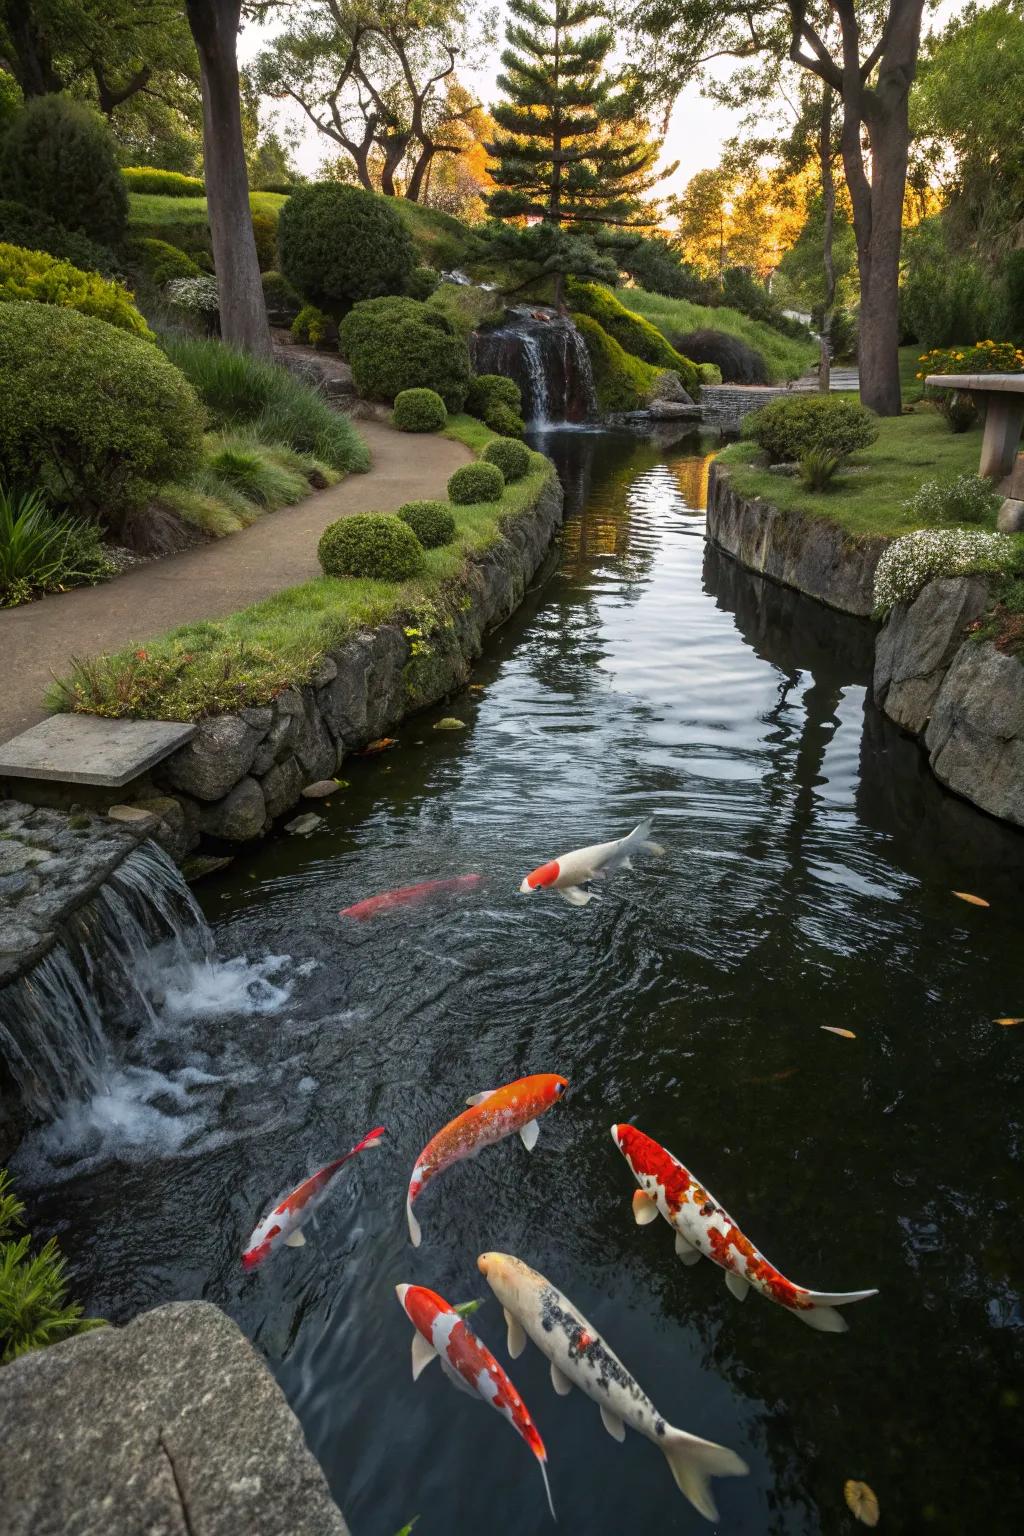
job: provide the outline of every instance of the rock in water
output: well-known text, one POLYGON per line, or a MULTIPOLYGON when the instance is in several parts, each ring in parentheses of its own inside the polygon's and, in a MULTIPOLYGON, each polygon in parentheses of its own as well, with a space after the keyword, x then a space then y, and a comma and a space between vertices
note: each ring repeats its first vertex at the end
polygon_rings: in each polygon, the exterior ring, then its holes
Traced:
POLYGON ((340 787, 338 781, 331 779, 324 779, 308 785, 302 789, 301 793, 304 798, 315 799, 324 798, 336 792, 340 787))
POLYGON ((466 723, 456 717, 444 717, 440 721, 436 722, 433 728, 435 730, 454 731, 466 728, 466 723))
POLYGON ((322 823, 324 818, 310 811, 299 816, 286 824, 284 830, 292 835, 303 835, 312 831, 322 823))

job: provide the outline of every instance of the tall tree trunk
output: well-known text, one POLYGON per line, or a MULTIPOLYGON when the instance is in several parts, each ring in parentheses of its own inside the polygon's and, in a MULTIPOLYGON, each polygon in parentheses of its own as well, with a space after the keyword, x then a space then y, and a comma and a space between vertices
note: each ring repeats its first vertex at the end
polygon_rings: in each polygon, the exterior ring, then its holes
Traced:
POLYGON ((35 14, 31 0, 0 0, 0 18, 10 38, 13 56, 9 61, 11 69, 26 99, 41 95, 59 93, 64 89, 64 83, 53 64, 51 39, 35 14))
POLYGON ((218 285, 221 332, 223 341, 261 357, 271 356, 271 341, 252 226, 247 173, 241 129, 237 45, 241 0, 186 0, 186 12, 200 59, 203 106, 205 176, 214 261, 218 285))
POLYGON ((819 390, 827 394, 830 390, 831 358, 831 336, 836 287, 833 247, 835 200, 835 187, 832 163, 832 136, 833 94, 832 87, 826 83, 823 87, 822 95, 819 145, 823 206, 823 262, 825 278, 825 295, 822 314, 820 343, 819 390))
POLYGON ((407 199, 414 202, 425 200, 429 186, 430 170, 436 150, 430 142, 423 144, 417 158, 404 193, 407 199))

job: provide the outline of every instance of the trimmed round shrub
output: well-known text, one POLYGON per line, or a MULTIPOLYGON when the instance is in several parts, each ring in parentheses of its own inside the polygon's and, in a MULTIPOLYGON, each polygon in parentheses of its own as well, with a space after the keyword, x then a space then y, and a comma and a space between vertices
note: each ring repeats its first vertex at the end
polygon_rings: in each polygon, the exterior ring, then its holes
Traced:
POLYGON ((339 336, 341 347, 347 359, 351 361, 350 352, 373 343, 384 331, 406 321, 428 326, 448 336, 456 335, 454 325, 445 314, 416 300, 401 296, 386 296, 357 303, 339 324, 339 336))
POLYGON ((530 466, 530 451, 524 444, 510 437, 502 437, 487 444, 482 457, 485 463, 496 465, 501 472, 506 483, 518 480, 526 474, 530 466))
POLYGON ((496 464, 478 462, 463 466, 453 473, 447 484, 448 497, 455 505, 466 505, 500 500, 506 483, 501 470, 496 464))
POLYGON ((522 408, 521 390, 516 380, 497 374, 478 374, 471 379, 466 401, 466 411, 481 420, 486 420, 487 413, 494 404, 503 404, 518 414, 522 408))
POLYGON ((835 395, 800 394, 776 400, 749 416, 745 428, 766 454, 771 462, 796 462, 812 450, 822 449, 842 460, 853 452, 868 446, 878 437, 878 426, 872 414, 859 403, 845 400, 835 395))
POLYGON ((414 268, 405 281, 404 290, 406 295, 416 300, 424 301, 430 297, 440 284, 440 275, 434 267, 427 265, 422 265, 414 268))
POLYGON ((444 402, 436 392, 428 388, 411 388, 400 392, 394 399, 393 424, 398 430, 415 433, 430 433, 440 431, 447 423, 447 412, 444 402))
POLYGON ((0 301, 28 301, 70 308, 151 340, 154 336, 132 301, 132 295, 120 283, 105 278, 94 272, 84 272, 43 252, 30 251, 13 245, 0 244, 0 301))
POLYGON ((116 527, 125 513, 144 502, 164 481, 188 478, 199 466, 205 412, 185 378, 153 344, 92 317, 46 304, 11 302, 0 304, 0 480, 42 488, 57 506, 97 517, 116 527))
POLYGON ((432 322, 419 317, 381 325, 375 334, 354 344, 346 333, 347 319, 342 326, 345 352, 352 369, 357 391, 367 398, 392 402, 398 394, 409 389, 429 388, 438 394, 449 412, 460 412, 464 404, 470 369, 468 346, 462 338, 448 334, 432 322))
POLYGON ((486 425, 493 431, 504 437, 517 439, 522 437, 525 431, 525 424, 521 416, 515 411, 506 405, 498 403, 490 408, 484 420, 486 425))
POLYGON ((298 188, 282 208, 278 224, 278 245, 281 271, 305 298, 322 308, 343 312, 355 301, 400 292, 416 264, 415 246, 399 215, 389 205, 389 200, 364 190, 331 182, 298 188))
POLYGON ((128 193, 118 165, 112 133, 97 112, 65 96, 50 95, 33 98, 9 129, 0 145, 0 195, 39 209, 69 229, 77 230, 102 243, 117 244, 124 235, 128 210, 128 193))
POLYGON ((411 528, 425 550, 450 544, 455 537, 456 525, 454 516, 448 504, 438 500, 423 500, 408 503, 399 508, 396 515, 411 528))
POLYGON ((140 238, 127 241, 125 249, 128 263, 152 283, 159 286, 176 279, 200 276, 200 268, 185 251, 163 240, 155 238, 140 238))
POLYGON ((696 364, 716 365, 720 369, 721 377, 720 382, 763 385, 769 382, 767 365, 761 353, 731 333, 713 329, 700 329, 685 333, 672 333, 670 339, 673 345, 696 364))
POLYGON ((372 512, 344 517, 329 525, 324 531, 318 544, 318 559, 325 574, 329 576, 352 576, 396 582, 406 580, 421 570, 424 562, 424 548, 409 524, 390 514, 372 512))
POLYGON ((280 271, 270 270, 262 273, 261 280, 265 304, 268 310, 296 316, 302 306, 301 298, 280 271))
POLYGON ((202 179, 174 171, 159 169, 147 166, 134 167, 122 167, 121 174, 130 192, 138 194, 152 194, 170 197, 204 197, 206 193, 202 179))
POLYGON ((0 203, 0 241, 32 250, 43 251, 84 271, 96 271, 107 277, 117 273, 121 265, 111 250, 82 234, 66 229, 41 211, 4 198, 0 203))

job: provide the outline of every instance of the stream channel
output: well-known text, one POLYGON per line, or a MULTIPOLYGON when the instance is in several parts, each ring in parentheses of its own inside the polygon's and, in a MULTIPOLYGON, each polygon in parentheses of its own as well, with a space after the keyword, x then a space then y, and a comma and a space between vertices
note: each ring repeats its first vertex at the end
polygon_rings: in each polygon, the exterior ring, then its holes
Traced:
POLYGON ((345 763, 347 781, 310 837, 276 836, 197 889, 217 951, 181 941, 146 959, 152 1009, 110 1090, 27 1141, 14 1166, 35 1223, 58 1230, 86 1309, 118 1321, 165 1300, 202 1296, 225 1308, 256 1343, 281 1382, 356 1536, 390 1536, 417 1514, 416 1536, 537 1536, 552 1529, 533 1457, 499 1416, 455 1392, 435 1366, 412 1384, 409 1325, 393 1294, 398 1281, 426 1283, 454 1302, 486 1296, 472 1323, 512 1376, 545 1439, 561 1529, 600 1536, 707 1529, 677 1490, 659 1450, 632 1433, 617 1446, 584 1396, 556 1397, 538 1350, 509 1362, 500 1308, 474 1265, 485 1248, 515 1253, 550 1277, 596 1325, 670 1422, 739 1451, 752 1475, 715 1483, 723 1530, 750 1535, 852 1532, 842 1493, 848 1477, 872 1485, 889 1531, 1005 1534, 1022 1530, 1022 1071, 1024 1032, 992 1021, 1024 1012, 1019 886, 1024 840, 940 790, 919 752, 869 702, 872 630, 743 570, 704 543, 703 507, 711 442, 690 436, 667 448, 585 429, 544 435, 567 489, 565 538, 516 617, 493 637, 465 695, 402 726, 396 750, 345 763), (849 1334, 818 1334, 754 1294, 740 1306, 713 1265, 681 1266, 666 1225, 634 1226, 631 1174, 608 1136, 612 1121, 629 1119, 676 1152, 790 1279, 823 1291, 880 1287, 880 1296, 846 1309, 849 1334), (410 1247, 402 1207, 415 1154, 472 1093, 536 1071, 564 1073, 571 1090, 543 1119, 532 1155, 515 1137, 442 1175, 419 1200, 424 1247, 410 1247), (586 909, 517 891, 523 874, 561 851, 622 835, 649 813, 666 854, 614 879, 586 909), (345 1170, 299 1248, 243 1275, 240 1250, 270 1201, 381 1122, 388 1138, 345 1170), (457 897, 353 923, 339 909, 394 886, 471 872, 486 883, 457 897), (468 722, 462 733, 431 729, 452 713, 468 722), (957 901, 954 889, 984 896, 988 909, 957 901))

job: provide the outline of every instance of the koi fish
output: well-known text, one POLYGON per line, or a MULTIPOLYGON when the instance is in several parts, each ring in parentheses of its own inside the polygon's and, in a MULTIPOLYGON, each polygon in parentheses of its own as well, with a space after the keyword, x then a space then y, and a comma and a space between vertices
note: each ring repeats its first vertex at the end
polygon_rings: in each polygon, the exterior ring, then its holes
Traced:
POLYGON ((626 1159, 640 1187, 633 1197, 634 1217, 638 1225, 647 1225, 661 1214, 675 1232, 675 1250, 684 1265, 693 1265, 706 1256, 725 1270, 725 1283, 733 1296, 743 1301, 751 1287, 788 1310, 815 1331, 842 1333, 849 1327, 836 1308, 878 1295, 877 1288, 849 1293, 819 1293, 792 1283, 759 1252, 726 1212, 677 1159, 659 1144, 628 1123, 611 1127, 612 1139, 626 1159))
POLYGON ((340 911, 339 917, 365 920, 383 911, 398 907, 413 905, 430 897, 474 888, 483 881, 483 875, 473 873, 448 879, 436 879, 389 891, 363 900, 340 911))
POLYGON ((312 1174, 270 1211, 256 1227, 242 1256, 243 1268, 248 1271, 254 1269, 281 1246, 300 1247, 306 1243, 302 1229, 322 1202, 335 1176, 348 1161, 360 1152, 377 1144, 385 1133, 385 1127, 377 1127, 361 1139, 348 1153, 312 1174))
POLYGON ((495 1090, 489 1090, 470 1097, 466 1102, 472 1107, 448 1123, 424 1147, 416 1161, 408 1188, 406 1212, 411 1240, 417 1248, 421 1241, 421 1230, 412 1210, 413 1204, 431 1179, 456 1162, 475 1155, 482 1149, 518 1131, 527 1151, 534 1149, 539 1133, 537 1118, 561 1097, 568 1085, 564 1078, 549 1073, 522 1078, 495 1090))
POLYGON ((412 1343, 412 1372, 414 1382, 436 1356, 445 1374, 458 1389, 477 1396, 494 1408, 509 1422, 533 1452, 539 1464, 552 1517, 556 1518, 546 1471, 547 1455, 543 1441, 518 1393, 499 1363, 474 1334, 459 1313, 434 1291, 421 1286, 401 1284, 395 1287, 399 1302, 416 1329, 412 1343))
POLYGON ((520 893, 528 894, 541 889, 552 889, 573 906, 585 906, 593 897, 593 893, 582 888, 586 882, 606 878, 621 869, 633 869, 632 856, 643 851, 662 856, 665 850, 650 839, 652 819, 648 817, 629 834, 615 841, 572 851, 537 867, 524 878, 519 888, 520 893))
POLYGON ((733 1451, 670 1426, 589 1322, 551 1282, 514 1256, 494 1252, 481 1254, 476 1263, 503 1308, 508 1330, 507 1345, 511 1359, 518 1359, 526 1346, 527 1334, 549 1361, 552 1384, 559 1395, 567 1395, 574 1383, 599 1406, 602 1421, 608 1433, 621 1442, 627 1425, 656 1444, 664 1452, 679 1488, 701 1514, 712 1521, 718 1518, 710 1487, 711 1476, 743 1476, 750 1468, 733 1451))

